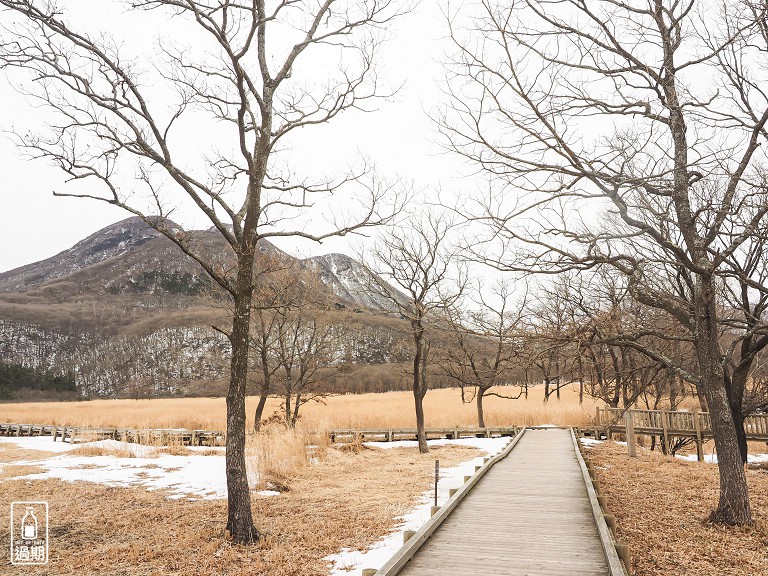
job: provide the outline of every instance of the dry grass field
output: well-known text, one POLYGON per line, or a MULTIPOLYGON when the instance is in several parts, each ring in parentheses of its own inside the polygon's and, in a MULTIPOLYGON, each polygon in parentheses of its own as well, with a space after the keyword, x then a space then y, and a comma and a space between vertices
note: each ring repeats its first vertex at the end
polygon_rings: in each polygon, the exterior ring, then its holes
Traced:
MULTIPOLYGON (((180 399, 128 400, 96 400, 77 402, 10 403, 0 404, 0 422, 66 425, 89 427, 175 428, 224 430, 225 426, 225 400, 221 398, 186 398, 180 399)), ((414 427, 415 423, 413 398, 411 392, 392 392, 377 394, 345 395, 327 398, 325 404, 314 402, 303 406, 301 421, 304 429, 414 427)), ((560 401, 553 396, 547 403, 543 402, 543 388, 530 388, 528 399, 509 400, 491 397, 485 399, 486 425, 533 425, 546 424, 579 426, 590 424, 594 420, 595 406, 603 404, 585 395, 583 404, 579 405, 577 389, 573 388, 562 389, 560 401)), ((425 399, 426 426, 443 427, 477 425, 475 404, 463 404, 459 389, 441 389, 428 392, 425 399)), ((279 399, 270 399, 264 416, 268 416, 281 408, 279 399)), ((252 397, 247 402, 248 415, 253 415, 257 399, 252 397)))
MULTIPOLYGON (((237 547, 227 542, 223 533, 226 516, 226 501, 168 499, 163 491, 148 491, 142 488, 114 488, 88 482, 69 483, 57 480, 13 480, 18 476, 37 471, 8 462, 0 450, 0 461, 5 461, 0 477, 4 501, 38 501, 44 494, 49 502, 51 528, 50 563, 44 567, 0 568, 2 574, 102 576, 215 576, 327 576, 329 567, 323 558, 345 548, 362 550, 395 526, 395 519, 414 507, 417 497, 431 486, 434 458, 439 458, 443 466, 452 466, 482 454, 478 449, 456 446, 441 446, 422 456, 415 449, 328 448, 318 464, 295 469, 280 497, 254 497, 253 509, 256 521, 265 538, 255 547, 237 547)), ((0 505, 0 525, 9 526, 9 507, 0 505)), ((6 546, 0 554, 0 566, 8 566, 6 546)))
POLYGON ((617 517, 617 538, 630 544, 633 576, 755 576, 768 574, 768 470, 748 470, 752 510, 755 523, 754 528, 727 528, 709 524, 704 520, 718 502, 718 474, 716 465, 685 461, 639 449, 637 459, 628 458, 625 447, 613 442, 589 447, 588 453, 595 468, 602 492, 608 498, 608 510, 617 517))

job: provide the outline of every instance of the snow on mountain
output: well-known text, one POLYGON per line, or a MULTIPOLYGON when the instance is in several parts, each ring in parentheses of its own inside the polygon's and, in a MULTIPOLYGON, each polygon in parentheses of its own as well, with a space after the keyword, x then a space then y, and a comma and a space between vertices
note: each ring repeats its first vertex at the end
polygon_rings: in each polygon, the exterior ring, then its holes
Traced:
POLYGON ((318 275, 325 285, 338 297, 351 302, 375 312, 396 312, 396 306, 391 300, 378 293, 375 287, 382 284, 383 280, 359 262, 343 254, 335 253, 305 259, 301 262, 304 266, 318 275))

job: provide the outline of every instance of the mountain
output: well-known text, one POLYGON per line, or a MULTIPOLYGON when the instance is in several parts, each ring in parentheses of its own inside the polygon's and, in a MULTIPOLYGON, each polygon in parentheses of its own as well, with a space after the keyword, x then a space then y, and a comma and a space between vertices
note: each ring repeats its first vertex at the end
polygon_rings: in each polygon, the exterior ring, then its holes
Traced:
MULTIPOLYGON (((363 308, 374 311, 394 311, 395 306, 388 298, 379 293, 374 287, 384 285, 383 280, 369 270, 366 266, 344 254, 334 253, 305 259, 302 263, 305 268, 317 274, 324 284, 339 298, 356 304, 363 308)), ((405 303, 406 297, 393 289, 392 292, 401 303, 405 303)))
POLYGON ((0 274, 0 292, 23 291, 100 263, 110 258, 122 256, 150 241, 158 238, 162 235, 138 218, 133 217, 111 225, 82 240, 70 248, 50 258, 14 269, 0 274))
MULTIPOLYGON (((18 293, 45 294, 56 302, 72 301, 94 296, 121 295, 128 297, 153 296, 197 296, 211 285, 211 280, 199 265, 180 251, 174 243, 137 217, 132 217, 102 229, 53 257, 0 274, 0 300, 3 293, 18 293)), ((370 294, 368 287, 382 281, 362 264, 343 254, 333 254, 299 260, 280 250, 268 241, 262 240, 258 246, 260 256, 280 261, 282 266, 293 266, 316 275, 341 306, 380 312, 393 311, 393 304, 380 296, 370 294)), ((186 232, 169 220, 164 225, 173 232, 187 234, 192 245, 213 261, 219 260, 224 267, 232 266, 233 254, 228 244, 215 229, 186 232)), ((166 304, 174 305, 166 298, 166 304)), ((175 303, 185 306, 189 303, 175 303)))
MULTIPOLYGON (((227 299, 218 298, 215 286, 201 266, 181 252, 174 243, 138 218, 129 218, 98 231, 56 256, 0 274, 0 362, 73 376, 80 396, 95 397, 222 393, 227 374, 228 339, 220 332, 212 329, 212 324, 226 330, 232 318, 227 299)), ((285 270, 302 285, 317 287, 319 308, 312 312, 333 326, 337 368, 332 379, 344 392, 354 385, 361 391, 384 391, 403 378, 400 369, 375 368, 407 360, 408 329, 389 302, 368 289, 384 281, 354 259, 338 253, 299 260, 262 240, 258 248, 262 266, 285 270)), ((233 251, 216 230, 185 231, 168 220, 164 225, 175 233, 184 234, 195 249, 226 269, 233 266, 233 251)))

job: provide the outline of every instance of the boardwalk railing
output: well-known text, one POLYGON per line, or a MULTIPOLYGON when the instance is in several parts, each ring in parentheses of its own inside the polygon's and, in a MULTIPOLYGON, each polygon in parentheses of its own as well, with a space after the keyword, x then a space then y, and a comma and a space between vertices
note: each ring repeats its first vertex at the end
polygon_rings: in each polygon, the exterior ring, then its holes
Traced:
POLYGON ((112 439, 124 442, 157 445, 176 444, 194 446, 210 446, 222 444, 224 440, 224 433, 218 431, 175 429, 137 429, 115 428, 92 428, 48 425, 0 423, 0 436, 51 436, 54 442, 58 440, 71 442, 75 441, 107 439, 112 439))
MULTIPOLYGON (((331 429, 327 433, 332 442, 346 441, 381 441, 412 440, 416 439, 417 432, 416 428, 393 428, 389 429, 331 429)), ((516 426, 507 426, 505 427, 488 427, 484 428, 468 427, 436 428, 426 428, 425 432, 428 439, 434 439, 445 438, 449 439, 470 438, 490 438, 495 436, 510 437, 514 436, 519 432, 520 428, 516 426)))
MULTIPOLYGON (((626 414, 630 415, 636 434, 679 436, 712 438, 710 413, 704 412, 695 412, 656 410, 643 410, 635 409, 625 410, 618 408, 598 408, 596 412, 597 420, 597 426, 611 432, 624 432, 626 414)), ((768 414, 756 414, 745 418, 745 430, 749 440, 768 441, 768 414)))
MULTIPOLYGON (((658 436, 668 443, 670 438, 692 438, 696 441, 698 459, 703 460, 702 442, 713 437, 710 416, 707 412, 688 412, 680 411, 603 408, 597 407, 596 412, 596 427, 607 435, 610 440, 613 433, 658 436)), ((768 442, 768 414, 757 414, 745 418, 745 431, 748 440, 768 442)))
MULTIPOLYGON (((607 501, 597 493, 599 484, 595 481, 594 471, 586 462, 583 450, 577 439, 573 429, 570 430, 573 444, 587 492, 592 512, 609 569, 609 576, 624 576, 632 573, 629 558, 629 550, 626 545, 617 541, 615 531, 608 525, 608 516, 604 510, 607 501), (619 552, 623 548, 624 558, 620 557, 619 552), (601 504, 601 497, 604 502, 601 504)), ((615 526, 615 519, 611 518, 611 525, 615 526)))

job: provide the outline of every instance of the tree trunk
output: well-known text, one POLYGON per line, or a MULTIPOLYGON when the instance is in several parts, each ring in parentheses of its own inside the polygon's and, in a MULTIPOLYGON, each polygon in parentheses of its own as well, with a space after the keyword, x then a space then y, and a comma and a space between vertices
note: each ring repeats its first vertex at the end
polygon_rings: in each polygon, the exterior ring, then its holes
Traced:
POLYGON ((734 422, 740 454, 742 464, 746 464, 748 461, 748 442, 744 424, 745 418, 740 410, 736 411, 732 411, 732 415, 734 422))
POLYGON ((292 412, 291 405, 292 407, 291 398, 291 392, 287 390, 284 400, 284 412, 285 424, 290 427, 291 425, 291 418, 292 412))
POLYGON ((301 396, 302 396, 301 392, 298 392, 294 401, 294 405, 290 427, 295 428, 297 422, 299 417, 299 412, 301 404, 301 396))
POLYGON ((425 420, 423 406, 423 396, 414 391, 417 432, 418 447, 420 453, 429 453, 429 448, 427 442, 425 430, 425 420))
POLYGON ((713 435, 718 457, 718 466, 720 477, 720 490, 718 506, 710 515, 710 521, 731 525, 751 525, 752 521, 747 482, 744 467, 740 455, 738 440, 730 405, 726 392, 718 336, 714 285, 712 279, 702 279, 702 292, 694 299, 696 336, 696 349, 701 371, 701 379, 700 386, 709 408, 713 435))
POLYGON ((484 414, 483 401, 485 389, 479 386, 476 401, 477 406, 478 426, 481 428, 485 428, 484 414))
POLYGON ((256 408, 254 419, 254 430, 258 432, 260 429, 264 409, 267 401, 271 386, 271 374, 269 364, 269 359, 267 351, 268 342, 266 336, 261 337, 259 354, 261 363, 262 373, 262 383, 260 389, 260 394, 259 401, 256 408))
POLYGON ((414 333, 415 351, 413 363, 413 390, 415 405, 417 436, 419 451, 421 453, 428 453, 429 449, 426 437, 423 404, 423 399, 427 390, 422 390, 422 385, 425 375, 425 369, 426 357, 423 340, 424 336, 424 328, 417 322, 414 327, 414 333))
POLYGON ((260 394, 259 401, 256 408, 254 419, 254 431, 258 432, 260 428, 264 410, 268 398, 269 388, 269 384, 262 383, 260 394))
POLYGON ((743 463, 746 464, 748 460, 748 449, 746 433, 744 425, 745 416, 744 412, 743 403, 747 382, 755 358, 743 352, 745 346, 749 346, 746 339, 742 344, 741 361, 739 365, 730 377, 727 373, 724 376, 724 383, 728 395, 732 416, 734 421, 741 458, 743 463))
MULTIPOLYGON (((248 367, 251 294, 250 290, 252 267, 245 263, 238 268, 238 287, 242 288, 234 300, 235 312, 233 318, 233 326, 230 338, 232 348, 231 371, 230 382, 226 399, 227 417, 226 454, 225 461, 228 498, 228 512, 227 531, 234 542, 244 544, 256 541, 260 536, 253 522, 250 495, 245 462, 245 436, 246 420, 245 401, 248 367)), ((239 259, 248 261, 247 257, 239 259)))

